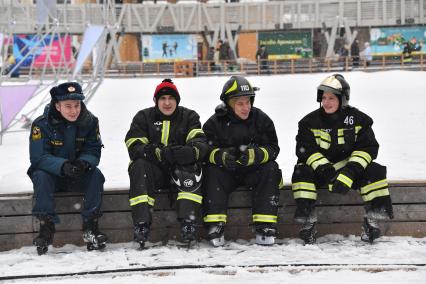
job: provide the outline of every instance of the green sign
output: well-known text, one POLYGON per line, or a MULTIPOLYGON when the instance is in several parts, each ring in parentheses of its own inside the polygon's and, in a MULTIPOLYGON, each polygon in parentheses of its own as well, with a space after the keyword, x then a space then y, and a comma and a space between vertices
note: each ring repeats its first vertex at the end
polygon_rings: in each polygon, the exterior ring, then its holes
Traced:
POLYGON ((294 32, 286 31, 276 31, 272 32, 258 32, 258 41, 259 47, 264 44, 269 55, 267 59, 284 59, 309 58, 313 56, 312 45, 312 34, 310 31, 306 32, 304 31, 302 32, 298 31, 294 32))

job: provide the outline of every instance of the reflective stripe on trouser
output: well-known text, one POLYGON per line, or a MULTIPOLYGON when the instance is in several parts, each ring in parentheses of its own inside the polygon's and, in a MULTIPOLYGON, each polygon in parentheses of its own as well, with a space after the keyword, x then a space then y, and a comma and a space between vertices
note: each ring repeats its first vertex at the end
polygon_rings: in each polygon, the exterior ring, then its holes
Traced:
POLYGON ((385 196, 389 196, 388 183, 386 179, 384 179, 366 185, 362 187, 360 192, 363 199, 366 202, 370 201, 377 197, 385 196))
POLYGON ((132 217, 134 224, 142 222, 151 223, 152 221, 152 206, 156 203, 154 199, 157 189, 165 187, 168 183, 168 178, 169 174, 154 164, 144 159, 136 159, 129 167, 130 186, 129 197, 132 213, 132 217))
POLYGON ((302 198, 316 200, 317 198, 317 194, 316 187, 314 183, 306 182, 294 182, 296 183, 292 183, 292 188, 294 199, 302 198))
POLYGON ((236 173, 214 165, 208 164, 204 170, 203 185, 204 189, 203 194, 203 203, 205 215, 205 222, 216 222, 224 220, 218 220, 212 221, 211 215, 219 215, 226 216, 228 204, 229 194, 235 190, 241 183, 251 188, 252 202, 252 215, 260 214, 277 216, 280 192, 278 188, 281 178, 281 173, 275 161, 270 161, 264 164, 252 167, 244 167, 238 171, 238 179, 236 173))
POLYGON ((198 189, 195 193, 189 192, 179 192, 177 198, 176 204, 177 216, 178 219, 186 219, 195 220, 199 218, 200 214, 203 197, 202 198, 201 193, 198 189))
POLYGON ((277 223, 277 216, 275 215, 256 214, 253 214, 253 222, 257 222, 272 223, 277 223))
POLYGON ((147 204, 154 207, 155 199, 148 196, 149 195, 143 194, 145 195, 140 195, 129 199, 130 205, 130 206, 134 206, 139 204, 142 203, 149 203, 147 204))
POLYGON ((179 192, 177 198, 177 200, 187 199, 200 204, 202 203, 202 196, 200 195, 188 192, 179 192))
POLYGON ((227 215, 225 214, 208 214, 210 215, 206 215, 203 220, 204 220, 204 222, 208 223, 221 222, 226 223, 227 221, 227 215))

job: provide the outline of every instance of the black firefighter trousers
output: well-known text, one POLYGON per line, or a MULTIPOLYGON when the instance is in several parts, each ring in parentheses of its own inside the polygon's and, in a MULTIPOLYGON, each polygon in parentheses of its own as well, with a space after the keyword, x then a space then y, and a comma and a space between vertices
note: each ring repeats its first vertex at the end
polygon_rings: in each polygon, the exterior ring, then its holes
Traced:
POLYGON ((232 171, 226 169, 215 165, 206 165, 203 186, 203 193, 204 199, 203 203, 204 215, 204 222, 208 225, 212 225, 216 223, 226 223, 227 219, 227 207, 229 195, 239 186, 246 186, 252 191, 252 214, 254 223, 269 223, 275 225, 277 222, 277 213, 279 202, 279 184, 281 180, 281 171, 275 161, 271 161, 264 164, 242 168, 232 171))
MULTIPOLYGON (((365 210, 367 215, 374 215, 378 218, 393 218, 393 214, 392 203, 388 188, 388 183, 386 177, 386 167, 372 161, 366 168, 362 176, 354 180, 352 188, 358 190, 365 204, 365 210)), ((292 180, 292 187, 293 195, 296 201, 297 208, 295 214, 295 220, 301 223, 312 218, 316 219, 315 212, 315 203, 317 199, 317 188, 322 186, 327 187, 328 185, 320 184, 312 168, 304 164, 297 164, 294 169, 292 180)))
MULTIPOLYGON (((142 159, 136 159, 129 167, 130 187, 129 196, 129 200, 132 211, 132 217, 134 225, 144 222, 145 223, 151 224, 153 219, 152 213, 155 202, 155 196, 158 191, 166 189, 173 190, 173 186, 170 182, 171 178, 170 173, 156 164, 142 159)), ((201 187, 193 192, 178 192, 176 201, 177 217, 179 221, 189 219, 195 221, 198 216, 199 216, 202 202, 201 187)))

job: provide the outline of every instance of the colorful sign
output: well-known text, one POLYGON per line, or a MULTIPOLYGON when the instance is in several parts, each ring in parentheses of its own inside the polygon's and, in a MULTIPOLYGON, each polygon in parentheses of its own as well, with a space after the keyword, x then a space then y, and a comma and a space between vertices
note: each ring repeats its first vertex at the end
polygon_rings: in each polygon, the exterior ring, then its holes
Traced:
POLYGON ((34 67, 43 67, 47 62, 47 67, 51 64, 56 67, 61 66, 70 65, 72 57, 71 36, 60 37, 56 36, 46 36, 44 37, 36 35, 15 35, 13 45, 13 54, 17 62, 23 61, 20 66, 30 66, 34 62, 34 67), (25 57, 31 50, 31 54, 25 57))
POLYGON ((401 55, 404 48, 404 43, 407 42, 409 43, 413 52, 417 52, 426 53, 426 48, 425 44, 426 38, 426 28, 422 27, 402 27, 400 28, 375 28, 371 29, 370 34, 371 46, 373 55, 401 55))
POLYGON ((143 62, 165 62, 172 61, 193 60, 197 59, 197 35, 179 34, 163 34, 159 35, 142 35, 142 54, 143 62))
POLYGON ((313 56, 312 45, 312 33, 309 31, 305 32, 276 31, 272 32, 258 32, 258 43, 259 47, 264 44, 269 55, 267 59, 286 59, 309 58, 313 56))

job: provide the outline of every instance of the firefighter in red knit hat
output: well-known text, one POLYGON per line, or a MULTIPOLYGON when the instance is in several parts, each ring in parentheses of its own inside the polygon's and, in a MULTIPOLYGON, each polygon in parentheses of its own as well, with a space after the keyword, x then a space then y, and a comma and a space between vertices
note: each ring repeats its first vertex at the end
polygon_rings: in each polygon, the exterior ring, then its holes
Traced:
POLYGON ((180 95, 178 89, 171 79, 165 79, 155 88, 154 97, 155 106, 141 110, 134 117, 126 136, 125 141, 131 161, 128 169, 130 178, 130 187, 129 200, 132 211, 132 217, 134 225, 134 240, 139 243, 142 249, 148 239, 152 222, 152 213, 155 202, 156 192, 161 189, 167 189, 176 193, 176 201, 177 217, 181 225, 181 236, 183 241, 190 242, 196 238, 196 226, 202 202, 201 186, 202 178, 201 162, 208 151, 206 139, 200 123, 199 115, 194 111, 179 105, 180 101, 180 95))

